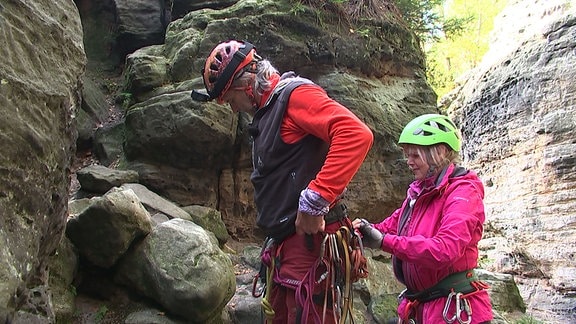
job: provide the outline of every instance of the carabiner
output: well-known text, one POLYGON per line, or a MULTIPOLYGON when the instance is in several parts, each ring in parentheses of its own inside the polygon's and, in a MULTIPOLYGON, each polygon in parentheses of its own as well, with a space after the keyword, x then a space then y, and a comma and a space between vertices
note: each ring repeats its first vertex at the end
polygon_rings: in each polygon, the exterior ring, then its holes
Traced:
POLYGON ((453 291, 451 291, 447 298, 444 308, 443 313, 443 319, 444 319, 446 323, 450 324, 454 322, 457 319, 458 303, 456 303, 456 310, 453 316, 449 318, 448 319, 448 314, 451 303, 454 298, 457 297, 457 293, 453 291))
POLYGON ((320 259, 323 259, 326 255, 326 242, 328 241, 329 237, 329 236, 327 233, 323 238, 320 249, 320 256, 319 254, 320 259))
POLYGON ((457 293, 456 296, 456 317, 459 323, 462 324, 471 324, 472 312, 469 301, 464 297, 462 293, 457 293), (465 311, 467 315, 467 319, 463 320, 461 315, 462 311, 462 305, 464 305, 464 311, 465 311))
POLYGON ((351 239, 356 239, 356 243, 357 242, 361 252, 361 255, 364 256, 364 248, 362 240, 360 235, 358 231, 357 230, 353 230, 355 231, 352 231, 350 235, 351 235, 351 239))
POLYGON ((341 290, 339 286, 336 286, 336 298, 334 306, 334 312, 337 316, 337 318, 340 318, 342 314, 342 297, 341 290))
POLYGON ((399 303, 400 303, 405 296, 405 295, 408 290, 406 287, 397 297, 398 304, 399 303))
POLYGON ((255 298, 261 297, 265 289, 266 285, 267 284, 264 284, 260 287, 258 287, 258 281, 259 277, 260 277, 258 273, 254 276, 252 284, 252 296, 255 298))
POLYGON ((339 264, 341 261, 341 260, 338 247, 338 243, 336 235, 331 235, 331 239, 332 253, 334 260, 335 261, 339 264))

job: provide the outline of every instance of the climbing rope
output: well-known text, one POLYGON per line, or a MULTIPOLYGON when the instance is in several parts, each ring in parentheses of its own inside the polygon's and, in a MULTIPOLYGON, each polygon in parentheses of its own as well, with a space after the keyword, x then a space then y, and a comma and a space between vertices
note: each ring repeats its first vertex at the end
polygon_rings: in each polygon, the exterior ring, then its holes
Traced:
POLYGON ((342 324, 347 322, 354 323, 352 315, 353 301, 352 284, 362 278, 366 278, 368 274, 366 260, 364 256, 360 238, 351 232, 349 226, 342 226, 333 234, 324 234, 319 256, 315 264, 308 272, 296 290, 296 300, 302 307, 302 318, 304 319, 311 315, 317 323, 324 323, 326 319, 328 308, 331 308, 334 318, 334 322, 342 324), (314 304, 313 296, 314 288, 322 284, 324 288, 322 314, 319 314, 314 304))
POLYGON ((273 277, 272 279, 275 263, 275 258, 271 258, 271 265, 267 268, 266 273, 266 277, 265 292, 261 300, 262 310, 266 318, 266 322, 272 323, 275 313, 273 309, 271 304, 268 299, 271 294, 273 283, 273 277))
POLYGON ((301 319, 307 319, 310 315, 316 323, 325 323, 330 309, 335 323, 343 324, 347 322, 354 323, 352 315, 353 305, 353 299, 352 284, 360 279, 368 277, 367 264, 360 238, 352 229, 351 223, 340 227, 335 233, 325 233, 320 247, 320 253, 314 264, 301 281, 279 278, 276 267, 276 254, 278 248, 272 240, 265 241, 261 254, 263 267, 259 273, 254 277, 252 291, 253 297, 261 297, 262 311, 267 323, 272 323, 275 313, 269 299, 271 295, 275 279, 279 281, 282 286, 293 287, 297 304, 301 307, 301 319), (263 284, 259 290, 258 279, 264 279, 263 284), (322 304, 320 313, 316 306, 322 304))

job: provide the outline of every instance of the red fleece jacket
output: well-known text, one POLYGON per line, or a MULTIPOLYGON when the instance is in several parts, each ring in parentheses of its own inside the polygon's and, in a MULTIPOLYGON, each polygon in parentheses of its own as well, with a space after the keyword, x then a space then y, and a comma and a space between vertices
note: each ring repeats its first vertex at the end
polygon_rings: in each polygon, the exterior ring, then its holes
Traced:
MULTIPOLYGON (((317 192, 328 202, 333 203, 346 187, 360 167, 373 143, 373 135, 370 129, 353 113, 347 108, 329 97, 321 87, 314 85, 301 85, 292 92, 281 128, 281 136, 284 141, 289 144, 295 143, 307 135, 311 134, 329 143, 329 151, 324 165, 314 180, 307 187, 317 192)), ((262 98, 261 105, 268 99, 270 93, 266 93, 262 98)), ((278 81, 278 77, 272 79, 274 87, 278 81)))

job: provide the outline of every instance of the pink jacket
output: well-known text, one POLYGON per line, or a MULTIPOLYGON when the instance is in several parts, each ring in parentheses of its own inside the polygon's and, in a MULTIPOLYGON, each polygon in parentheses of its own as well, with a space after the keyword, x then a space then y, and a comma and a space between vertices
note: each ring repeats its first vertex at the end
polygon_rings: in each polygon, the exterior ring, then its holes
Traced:
MULTIPOLYGON (((436 186, 432 179, 413 182, 409 187, 407 199, 403 203, 401 208, 392 213, 392 215, 374 226, 385 234, 381 248, 401 260, 403 280, 399 278, 409 290, 417 292, 431 287, 450 274, 476 268, 478 259, 478 243, 482 236, 485 217, 483 204, 484 190, 483 184, 476 174, 472 171, 460 176, 449 177, 456 167, 452 164, 447 169, 443 177, 436 186), (398 235, 398 225, 403 211, 408 205, 412 197, 416 199, 410 217, 406 222, 400 235, 398 235)), ((484 290, 467 298, 471 305, 473 315, 471 323, 481 323, 492 319, 492 310, 488 292, 484 290)), ((444 297, 417 306, 416 315, 419 323, 444 323, 442 314, 446 301, 444 297)), ((399 314, 402 318, 405 311, 406 298, 399 305, 399 314)), ((453 301, 449 315, 453 315, 455 310, 453 301)))

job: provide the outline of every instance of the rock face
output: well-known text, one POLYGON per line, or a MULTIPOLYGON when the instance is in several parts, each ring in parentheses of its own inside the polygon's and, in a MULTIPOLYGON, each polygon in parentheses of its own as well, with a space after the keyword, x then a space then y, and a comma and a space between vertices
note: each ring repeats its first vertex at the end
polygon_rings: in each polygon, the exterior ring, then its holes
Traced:
MULTIPOLYGON (((69 204, 69 215, 64 243, 72 243, 75 249, 70 252, 63 243, 57 252, 62 255, 51 266, 51 278, 57 279, 51 289, 57 292, 54 296, 57 322, 67 322, 71 315, 65 303, 69 296, 64 291, 72 284, 69 271, 74 264, 66 255, 75 254, 81 261, 74 285, 79 296, 92 296, 96 293, 114 309, 110 318, 127 317, 130 308, 141 308, 134 299, 117 297, 127 294, 145 296, 155 304, 159 304, 172 319, 189 323, 220 323, 225 306, 234 292, 234 269, 227 254, 221 249, 227 241, 228 234, 217 210, 202 206, 189 206, 183 209, 137 183, 124 183, 120 186, 112 188, 101 196, 71 200, 69 204)), ((120 175, 117 171, 100 166, 89 166, 78 171, 84 175, 78 178, 82 192, 91 196, 98 193, 99 189, 121 181, 131 181, 130 174, 120 175), (105 186, 93 186, 96 177, 105 186)), ((87 322, 90 318, 73 316, 74 322, 87 322)), ((132 316, 147 316, 141 312, 132 316)), ((151 319, 139 321, 148 323, 151 319)))
POLYGON ((73 2, 68 0, 42 0, 33 2, 17 0, 1 3, 0 9, 0 82, 0 180, 0 276, 0 323, 54 321, 48 285, 47 262, 58 246, 65 229, 71 159, 75 148, 74 115, 80 103, 79 92, 80 81, 86 62, 82 40, 82 25, 73 2))
POLYGON ((492 271, 516 274, 528 308, 536 312, 560 314, 574 320, 576 281, 576 239, 574 234, 576 230, 576 89, 576 21, 576 9, 571 1, 515 1, 504 10, 496 22, 495 37, 488 54, 478 69, 471 72, 469 77, 446 104, 463 128, 465 160, 469 166, 478 170, 486 183, 486 199, 488 232, 483 245, 489 249, 488 257, 492 261, 489 266, 492 271), (533 21, 545 22, 534 29, 533 21))

